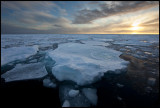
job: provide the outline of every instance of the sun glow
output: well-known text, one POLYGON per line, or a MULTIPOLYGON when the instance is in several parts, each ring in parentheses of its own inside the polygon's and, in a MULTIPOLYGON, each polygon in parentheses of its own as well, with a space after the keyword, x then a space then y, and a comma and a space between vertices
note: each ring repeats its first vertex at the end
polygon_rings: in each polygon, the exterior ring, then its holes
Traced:
POLYGON ((134 27, 132 27, 131 30, 139 30, 141 28, 137 26, 134 27))
POLYGON ((140 22, 139 24, 139 22, 134 22, 132 25, 131 30, 132 30, 136 31, 141 29, 141 27, 139 27, 140 22))

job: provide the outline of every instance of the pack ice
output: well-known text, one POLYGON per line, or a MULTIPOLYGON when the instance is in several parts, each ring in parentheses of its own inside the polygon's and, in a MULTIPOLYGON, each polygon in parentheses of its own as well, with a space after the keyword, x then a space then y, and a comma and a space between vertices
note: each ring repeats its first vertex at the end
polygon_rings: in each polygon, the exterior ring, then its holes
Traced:
POLYGON ((84 43, 88 45, 97 46, 109 46, 109 44, 104 42, 92 41, 81 41, 84 43))
POLYGON ((4 65, 10 62, 17 60, 23 59, 28 57, 37 53, 38 49, 38 46, 34 45, 36 46, 28 47, 24 46, 20 47, 16 47, 8 48, 7 49, 1 48, 1 65, 4 65))
POLYGON ((24 80, 32 79, 41 78, 47 75, 48 74, 46 70, 44 65, 41 63, 34 63, 30 64, 21 65, 23 64, 17 64, 15 68, 1 75, 2 78, 5 78, 5 82, 9 82, 13 81, 24 80))
POLYGON ((79 85, 91 84, 102 77, 104 73, 110 70, 115 71, 113 70, 125 68, 127 62, 119 58, 120 52, 107 48, 101 46, 97 46, 90 44, 69 43, 64 43, 66 44, 60 44, 58 48, 52 51, 48 52, 48 56, 50 56, 54 61, 55 59, 56 63, 52 70, 53 75, 60 81, 66 80, 70 80, 75 82, 79 85))

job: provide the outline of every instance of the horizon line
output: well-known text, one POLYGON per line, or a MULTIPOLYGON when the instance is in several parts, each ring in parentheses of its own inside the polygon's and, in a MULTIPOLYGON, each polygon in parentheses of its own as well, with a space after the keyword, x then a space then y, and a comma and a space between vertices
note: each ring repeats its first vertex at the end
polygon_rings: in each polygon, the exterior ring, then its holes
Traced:
MULTIPOLYGON (((1 35, 4 34, 48 34, 46 33, 1 33, 1 35)), ((149 33, 147 34, 126 34, 127 35, 159 35, 159 33, 155 34, 151 34, 149 33)), ((50 34, 55 34, 53 33, 47 33, 50 34)), ((116 35, 122 35, 120 34, 115 34, 116 35)), ((71 34, 75 34, 77 33, 73 33, 71 34)), ((110 35, 114 35, 114 34, 110 34, 110 35)), ((124 32, 123 36, 125 34, 125 33, 124 32)), ((101 34, 104 35, 106 34, 101 34)), ((68 32, 67 34, 69 34, 68 32)), ((98 35, 100 35, 99 33, 98 35)), ((88 33, 87 32, 87 34, 88 34, 88 33)))

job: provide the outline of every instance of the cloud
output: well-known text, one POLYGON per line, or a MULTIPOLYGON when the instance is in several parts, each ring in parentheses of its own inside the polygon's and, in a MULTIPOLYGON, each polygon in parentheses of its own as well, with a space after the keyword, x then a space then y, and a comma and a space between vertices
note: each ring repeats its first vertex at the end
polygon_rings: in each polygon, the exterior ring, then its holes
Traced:
POLYGON ((61 17, 63 18, 53 18, 51 22, 44 22, 38 25, 33 25, 32 28, 39 30, 45 30, 59 28, 60 29, 65 28, 66 29, 71 27, 70 22, 68 19, 61 17))
POLYGON ((144 22, 141 24, 139 25, 142 26, 155 26, 153 25, 158 26, 159 26, 159 17, 155 17, 155 19, 153 16, 153 19, 149 19, 149 20, 144 22))
MULTIPOLYGON (((111 34, 120 33, 129 33, 133 32, 131 29, 133 23, 138 22, 140 27, 142 26, 145 29, 138 30, 139 33, 149 33, 147 32, 156 33, 159 31, 159 12, 157 8, 150 8, 158 5, 158 2, 151 2, 135 1, 129 2, 119 1, 113 2, 115 1, 91 2, 86 2, 86 6, 78 11, 75 16, 72 14, 66 18, 67 11, 54 2, 46 1, 48 2, 40 2, 18 1, 14 2, 10 1, 11 2, 2 2, 1 5, 2 12, 1 21, 1 29, 2 33, 43 33, 50 34, 48 33, 59 34, 103 34, 107 33, 111 34), (75 17, 74 21, 68 19, 70 17, 75 17), (136 11, 138 10, 144 10, 142 11, 136 11), (54 13, 59 13, 57 14, 54 13)), ((71 8, 77 8, 77 4, 76 6, 71 8)), ((68 5, 66 1, 66 5, 68 5)))
POLYGON ((58 17, 53 15, 52 11, 56 11, 56 8, 62 15, 66 15, 66 11, 67 10, 63 9, 56 4, 52 2, 48 1, 40 1, 42 2, 36 1, 11 1, 7 2, 3 1, 1 5, 2 7, 2 15, 3 15, 8 14, 6 13, 5 13, 7 9, 8 9, 13 12, 9 12, 7 13, 9 14, 7 15, 11 17, 3 17, 1 18, 3 22, 4 23, 11 26, 8 27, 12 27, 14 26, 18 27, 27 28, 28 30, 28 28, 36 30, 45 30, 50 29, 55 27, 57 27, 52 25, 57 25, 66 27, 68 22, 69 23, 71 22, 67 19, 63 17, 58 17), (12 25, 11 23, 7 24, 7 22, 12 22, 12 25), (13 23, 14 21, 14 25, 13 23))
POLYGON ((3 15, 3 12, 7 9, 9 9, 13 11, 14 14, 14 12, 18 12, 22 14, 23 14, 23 10, 24 12, 27 11, 31 11, 29 12, 34 11, 38 11, 46 13, 47 11, 47 13, 51 13, 51 12, 56 10, 57 9, 61 15, 67 15, 67 14, 66 10, 62 8, 53 2, 49 1, 2 1, 1 5, 2 13, 3 15))
POLYGON ((53 34, 51 33, 55 34, 59 34, 70 33, 74 31, 71 29, 62 29, 56 28, 39 30, 32 28, 21 27, 9 24, 6 24, 2 23, 1 26, 2 26, 1 29, 1 33, 4 34, 51 34, 49 33, 53 34))
POLYGON ((42 2, 36 1, 2 1, 1 7, 4 8, 10 9, 15 11, 24 10, 33 10, 31 11, 36 10, 38 9, 39 10, 48 10, 48 8, 58 8, 56 7, 60 8, 54 3, 49 1, 40 1, 42 2))
POLYGON ((1 23, 1 33, 4 34, 20 34, 27 33, 25 34, 29 33, 27 34, 34 33, 42 33, 42 32, 37 30, 31 29, 24 27, 20 27, 13 25, 1 23))
POLYGON ((36 24, 46 22, 50 22, 54 21, 55 17, 52 15, 48 13, 37 11, 23 11, 21 12, 15 12, 13 16, 17 19, 16 20, 22 23, 27 24, 36 24))
POLYGON ((155 6, 156 6, 160 3, 157 1, 152 1, 154 2, 150 1, 151 2, 143 1, 107 1, 103 3, 100 3, 98 9, 90 10, 92 9, 83 9, 77 12, 77 15, 76 13, 75 18, 73 22, 75 24, 83 24, 90 23, 94 20, 100 18, 111 16, 113 15, 126 13, 133 12, 135 11, 144 9, 149 8, 155 6))

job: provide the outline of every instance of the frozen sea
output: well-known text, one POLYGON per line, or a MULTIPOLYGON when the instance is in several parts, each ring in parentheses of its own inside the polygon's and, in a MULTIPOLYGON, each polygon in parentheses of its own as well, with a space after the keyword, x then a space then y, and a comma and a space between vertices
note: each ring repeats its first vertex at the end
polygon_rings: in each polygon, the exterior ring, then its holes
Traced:
MULTIPOLYGON (((14 96, 14 92, 11 93, 12 88, 19 88, 17 89, 25 88, 25 90, 31 88, 29 91, 36 94, 33 90, 40 90, 45 88, 51 90, 49 92, 43 91, 35 96, 36 100, 41 95, 46 97, 50 93, 50 99, 57 100, 52 103, 53 106, 72 107, 121 107, 158 107, 159 105, 159 35, 137 35, 97 34, 1 34, 1 86, 5 96, 9 90, 10 96, 14 96)), ((23 97, 23 93, 21 97, 23 97)))

